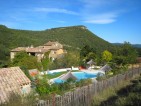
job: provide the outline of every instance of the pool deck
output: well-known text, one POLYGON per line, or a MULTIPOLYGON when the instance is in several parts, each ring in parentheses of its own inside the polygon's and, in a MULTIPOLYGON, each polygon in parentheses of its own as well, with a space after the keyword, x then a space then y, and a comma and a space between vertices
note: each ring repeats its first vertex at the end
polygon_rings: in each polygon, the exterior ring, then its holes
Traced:
POLYGON ((90 70, 81 70, 82 72, 91 73, 98 73, 99 72, 105 74, 105 72, 104 71, 91 69, 92 70, 88 69, 90 70))

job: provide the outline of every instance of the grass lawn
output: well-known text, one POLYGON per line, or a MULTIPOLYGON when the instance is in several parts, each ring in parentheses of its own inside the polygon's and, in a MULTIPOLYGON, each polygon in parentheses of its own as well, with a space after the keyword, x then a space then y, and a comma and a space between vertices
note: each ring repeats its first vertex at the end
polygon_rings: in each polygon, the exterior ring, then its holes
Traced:
MULTIPOLYGON (((69 71, 64 71, 66 72, 59 72, 52 74, 47 74, 47 78, 50 79, 58 77, 63 74, 65 74, 69 71)), ((81 72, 78 70, 74 70, 76 71, 71 71, 74 72, 81 72)))

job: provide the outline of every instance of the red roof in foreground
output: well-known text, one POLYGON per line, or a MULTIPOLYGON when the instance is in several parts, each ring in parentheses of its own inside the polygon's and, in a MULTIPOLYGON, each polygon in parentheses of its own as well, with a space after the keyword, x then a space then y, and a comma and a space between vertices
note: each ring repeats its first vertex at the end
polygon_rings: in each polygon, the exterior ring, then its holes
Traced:
POLYGON ((21 94, 21 88, 23 85, 27 85, 31 82, 30 81, 19 67, 11 67, 9 68, 1 68, 0 71, 0 104, 5 101, 8 100, 8 95, 9 97, 10 93, 16 93, 21 94))

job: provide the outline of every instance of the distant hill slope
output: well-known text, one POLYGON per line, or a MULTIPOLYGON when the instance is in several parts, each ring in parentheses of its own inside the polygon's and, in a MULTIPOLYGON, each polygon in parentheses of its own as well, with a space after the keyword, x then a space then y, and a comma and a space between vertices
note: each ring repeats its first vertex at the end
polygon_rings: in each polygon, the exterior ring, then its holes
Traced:
POLYGON ((133 46, 137 48, 141 48, 141 44, 132 44, 133 46))
MULTIPOLYGON (((134 47, 137 48, 141 48, 141 44, 130 44, 134 47)), ((111 43, 114 45, 118 45, 116 46, 121 45, 122 45, 122 43, 111 43)))
POLYGON ((9 57, 9 53, 10 49, 12 49, 19 46, 26 46, 35 45, 33 46, 41 45, 51 40, 52 41, 57 41, 64 45, 67 45, 67 47, 77 48, 81 48, 86 45, 88 45, 93 48, 96 49, 104 50, 105 49, 109 49, 113 47, 110 43, 102 39, 94 34, 90 31, 84 26, 76 26, 66 27, 54 28, 42 31, 36 31, 22 30, 10 29, 5 26, 1 25, 0 26, 0 60, 4 60, 9 57))

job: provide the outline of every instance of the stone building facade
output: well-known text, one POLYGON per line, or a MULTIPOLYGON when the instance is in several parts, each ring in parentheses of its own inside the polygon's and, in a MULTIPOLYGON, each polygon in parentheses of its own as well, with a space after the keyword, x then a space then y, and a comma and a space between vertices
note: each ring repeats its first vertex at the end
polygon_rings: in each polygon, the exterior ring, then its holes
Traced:
POLYGON ((45 55, 45 53, 50 52, 49 54, 49 58, 51 58, 53 60, 59 57, 65 53, 67 52, 63 49, 63 45, 57 42, 53 42, 49 41, 49 42, 43 45, 44 46, 32 47, 34 46, 28 47, 18 47, 14 49, 11 50, 10 55, 11 61, 13 59, 18 52, 24 51, 30 55, 35 56, 37 57, 38 61, 42 61, 40 60, 43 59, 45 55))

